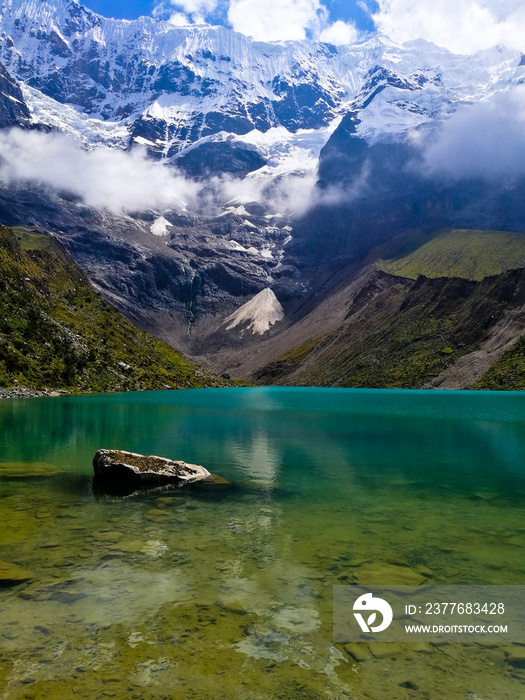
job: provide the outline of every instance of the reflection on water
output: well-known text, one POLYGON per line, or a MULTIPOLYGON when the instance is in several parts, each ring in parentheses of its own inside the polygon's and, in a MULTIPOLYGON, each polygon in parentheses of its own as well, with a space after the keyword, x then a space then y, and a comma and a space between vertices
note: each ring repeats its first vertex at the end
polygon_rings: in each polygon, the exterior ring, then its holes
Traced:
POLYGON ((363 648, 360 660, 332 642, 332 585, 344 583, 383 584, 397 582, 525 584, 524 517, 525 398, 518 394, 276 389, 240 389, 150 393, 4 402, 0 406, 0 491, 3 526, 0 530, 0 560, 24 568, 26 582, 0 590, 0 685, 6 698, 100 697, 265 699, 270 698, 416 698, 414 684, 423 698, 524 698, 525 662, 520 647, 475 645, 397 645, 363 648), (198 486, 120 499, 93 495, 91 459, 99 447, 113 447, 200 463, 230 480, 233 486, 198 486))

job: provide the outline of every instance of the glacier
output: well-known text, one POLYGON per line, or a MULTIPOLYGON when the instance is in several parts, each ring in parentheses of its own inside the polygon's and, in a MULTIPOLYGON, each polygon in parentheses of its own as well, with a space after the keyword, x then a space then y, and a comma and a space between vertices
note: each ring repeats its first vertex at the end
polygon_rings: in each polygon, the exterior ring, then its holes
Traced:
POLYGON ((487 98, 525 79, 520 53, 500 46, 469 56, 459 56, 420 39, 400 46, 380 35, 351 47, 304 41, 262 43, 223 27, 178 27, 147 16, 133 21, 106 19, 71 0, 5 0, 0 9, 0 59, 21 85, 35 124, 62 130, 90 148, 102 143, 127 149, 140 144, 158 158, 170 160, 207 140, 231 140, 257 149, 270 161, 269 168, 280 166, 292 149, 320 149, 337 119, 351 110, 359 114, 358 134, 370 142, 386 138, 399 138, 425 123, 444 120, 461 105, 487 98))

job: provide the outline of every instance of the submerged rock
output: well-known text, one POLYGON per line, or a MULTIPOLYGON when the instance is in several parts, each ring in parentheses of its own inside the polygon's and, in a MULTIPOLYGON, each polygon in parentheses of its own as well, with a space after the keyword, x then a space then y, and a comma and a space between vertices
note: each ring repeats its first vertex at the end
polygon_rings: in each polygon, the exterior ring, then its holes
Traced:
POLYGON ((4 462, 0 464, 0 477, 7 478, 17 478, 15 479, 53 476, 62 473, 61 469, 54 464, 43 462, 4 462))
POLYGON ((33 574, 15 564, 2 561, 0 561, 0 587, 9 587, 18 585, 34 578, 33 574))
POLYGON ((370 563, 360 566, 356 571, 356 582, 361 585, 397 585, 417 586, 422 585, 428 582, 425 576, 409 567, 384 563, 370 563))
POLYGON ((135 453, 116 450, 101 449, 95 454, 93 465, 96 479, 107 484, 132 486, 136 488, 142 485, 147 485, 167 483, 176 483, 181 484, 201 481, 212 478, 212 474, 208 470, 201 466, 156 456, 146 456, 135 453))

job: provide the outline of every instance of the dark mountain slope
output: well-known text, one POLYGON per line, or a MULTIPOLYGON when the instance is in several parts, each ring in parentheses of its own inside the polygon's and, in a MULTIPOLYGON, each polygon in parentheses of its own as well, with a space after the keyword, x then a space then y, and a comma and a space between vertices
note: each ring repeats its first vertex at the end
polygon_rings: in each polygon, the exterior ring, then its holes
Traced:
POLYGON ((0 62, 0 128, 7 128, 15 126, 25 126, 30 118, 30 112, 24 100, 22 92, 18 84, 12 77, 0 62))
POLYGON ((522 195, 524 183, 523 177, 510 177, 501 182, 479 178, 465 178, 460 183, 450 178, 427 174, 421 163, 421 151, 408 139, 400 138, 388 142, 384 140, 369 143, 355 132, 359 120, 358 113, 348 113, 341 122, 320 153, 317 189, 319 202, 303 219, 297 222, 290 250, 306 264, 314 265, 327 261, 353 262, 363 258, 372 250, 406 230, 417 227, 429 232, 448 227, 470 229, 495 229, 525 232, 525 202, 522 195))
POLYGON ((334 302, 347 314, 336 330, 323 334, 318 331, 253 374, 258 383, 340 386, 464 388, 477 382, 476 386, 485 386, 483 376, 496 362, 499 369, 492 372, 487 380, 492 388, 520 388, 520 375, 513 366, 520 363, 521 341, 511 350, 525 330, 525 272, 522 266, 525 252, 525 236, 500 232, 448 231, 429 235, 416 231, 406 233, 376 251, 369 259, 384 257, 390 249, 391 259, 371 262, 362 274, 360 284, 352 283, 344 290, 334 295, 334 302), (422 274, 432 275, 444 266, 451 270, 448 276, 430 278, 422 274), (385 272, 397 268, 407 273, 406 277, 385 272), (496 275, 486 276, 488 271, 508 270, 496 275))

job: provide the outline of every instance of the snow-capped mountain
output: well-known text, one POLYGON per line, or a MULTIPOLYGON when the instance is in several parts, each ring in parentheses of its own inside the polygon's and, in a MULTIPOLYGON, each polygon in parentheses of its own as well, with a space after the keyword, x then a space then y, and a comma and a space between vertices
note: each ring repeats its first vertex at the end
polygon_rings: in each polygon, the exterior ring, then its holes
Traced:
POLYGON ((521 54, 499 47, 471 56, 456 56, 423 40, 400 46, 381 36, 355 46, 341 47, 307 41, 263 43, 221 27, 179 27, 148 17, 128 21, 102 18, 72 0, 5 0, 0 8, 0 59, 21 85, 35 122, 65 129, 87 143, 103 141, 127 146, 130 141, 145 144, 160 156, 169 158, 206 137, 222 134, 251 137, 239 140, 254 146, 253 132, 264 133, 282 126, 288 133, 325 128, 348 110, 360 112, 359 133, 370 140, 401 133, 428 121, 446 118, 461 102, 480 100, 522 79, 521 54))
POLYGON ((0 92, 0 128, 16 125, 43 132, 60 132, 88 152, 105 145, 117 153, 146 151, 149 157, 201 184, 207 207, 141 204, 140 211, 111 212, 83 201, 82 193, 48 176, 43 188, 10 180, 0 191, 0 222, 38 226, 56 233, 109 299, 142 324, 188 350, 207 337, 220 348, 230 336, 275 333, 301 316, 303 305, 314 304, 328 292, 334 273, 345 269, 405 228, 455 226, 525 230, 521 187, 506 180, 500 186, 472 181, 460 188, 441 177, 428 177, 413 167, 419 142, 467 106, 494 100, 525 82, 525 61, 521 53, 501 46, 472 55, 456 55, 423 40, 397 45, 382 35, 350 47, 305 41, 262 43, 223 27, 196 26, 180 27, 147 16, 134 21, 105 19, 72 0, 0 0, 0 92), (182 328, 189 333, 180 341, 182 328))

